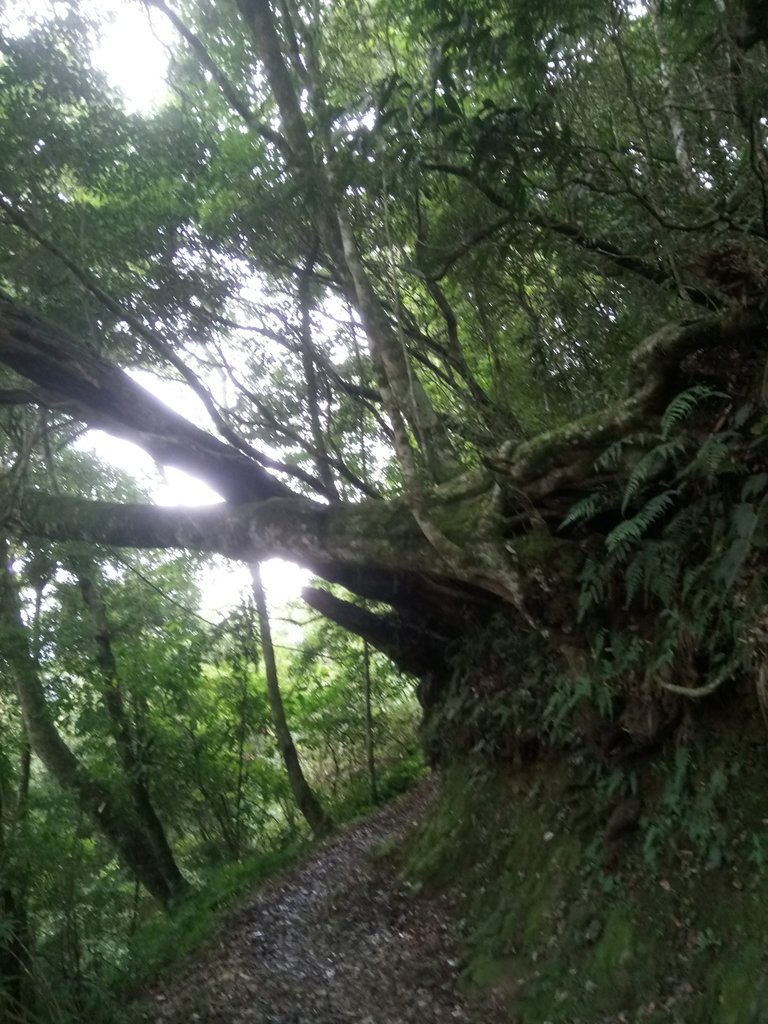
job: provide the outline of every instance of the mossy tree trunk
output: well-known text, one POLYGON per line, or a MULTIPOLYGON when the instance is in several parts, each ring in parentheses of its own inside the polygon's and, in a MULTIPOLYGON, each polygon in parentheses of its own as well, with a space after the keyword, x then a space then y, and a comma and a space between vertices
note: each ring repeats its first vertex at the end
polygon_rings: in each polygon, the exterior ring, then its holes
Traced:
POLYGON ((17 586, 10 565, 9 545, 4 540, 0 545, 0 662, 11 680, 18 698, 31 749, 60 786, 72 794, 92 823, 105 837, 128 869, 164 907, 169 907, 179 895, 179 890, 166 876, 153 843, 130 803, 116 791, 93 777, 68 746, 55 725, 23 623, 17 586))
POLYGON ((102 701, 107 712, 113 737, 122 765, 127 788, 137 817, 154 849, 158 869, 165 879, 168 891, 176 897, 185 893, 190 887, 178 866, 164 828, 151 797, 146 767, 140 755, 135 730, 126 711, 124 696, 112 643, 112 638, 105 601, 96 577, 95 567, 78 560, 75 569, 84 602, 91 618, 101 681, 102 701))

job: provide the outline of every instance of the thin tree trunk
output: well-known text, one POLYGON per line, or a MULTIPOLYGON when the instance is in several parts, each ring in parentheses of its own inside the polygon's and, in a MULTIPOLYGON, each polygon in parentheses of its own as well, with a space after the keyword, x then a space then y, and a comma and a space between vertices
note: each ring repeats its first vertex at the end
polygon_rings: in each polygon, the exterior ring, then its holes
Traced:
POLYGON ((659 67, 664 95, 664 106, 672 135, 675 157, 687 191, 692 195, 700 195, 702 187, 696 176, 690 155, 674 82, 671 57, 664 33, 659 0, 652 0, 651 12, 655 36, 659 53, 659 67))
POLYGON ((298 297, 301 326, 300 331, 302 360, 306 386, 306 393, 313 443, 316 454, 316 471, 321 480, 329 498, 338 499, 338 493, 328 459, 325 437, 320 418, 317 377, 314 348, 312 334, 310 293, 311 277, 316 255, 314 251, 308 257, 303 273, 299 276, 298 297))
POLYGON ((254 595, 258 619, 270 709, 280 752, 284 762, 295 801, 315 836, 322 837, 332 829, 332 821, 321 805, 305 777, 286 717, 280 687, 264 588, 258 563, 254 563, 251 568, 254 595))
POLYGON ((61 787, 76 796, 82 810, 105 836, 129 869, 162 905, 167 907, 176 895, 158 865, 154 847, 131 811, 109 787, 94 779, 68 747, 54 724, 22 620, 18 595, 9 565, 7 541, 0 543, 0 665, 6 670, 14 685, 32 750, 61 787))
POLYGON ((373 733, 372 698, 370 663, 370 651, 368 641, 363 638, 363 675, 364 687, 365 723, 366 755, 371 799, 374 804, 378 801, 378 793, 373 733))
POLYGON ((181 872, 151 798, 145 766, 138 754, 134 730, 127 714, 111 639, 111 634, 105 602, 90 568, 77 565, 75 569, 83 599, 92 620, 97 653, 97 659, 102 681, 102 699, 108 714, 112 733, 123 768, 128 790, 136 813, 155 851, 158 867, 164 876, 170 892, 176 897, 188 892, 189 884, 181 872))
MULTIPOLYGON (((0 1019, 5 1011, 10 1014, 10 1019, 21 1021, 27 1020, 34 1010, 34 993, 31 982, 32 978, 31 954, 32 944, 26 905, 26 863, 19 872, 21 878, 14 881, 0 879, 0 993, 0 1019)), ((19 805, 8 809, 3 786, 0 785, 0 867, 6 863, 7 851, 11 834, 19 825, 19 805)))
POLYGON ((235 860, 240 860, 242 847, 242 815, 243 797, 246 771, 245 766, 245 743, 248 730, 247 713, 247 685, 248 681, 247 666, 243 664, 242 673, 242 685, 239 714, 238 733, 238 766, 236 787, 234 821, 236 852, 235 860))

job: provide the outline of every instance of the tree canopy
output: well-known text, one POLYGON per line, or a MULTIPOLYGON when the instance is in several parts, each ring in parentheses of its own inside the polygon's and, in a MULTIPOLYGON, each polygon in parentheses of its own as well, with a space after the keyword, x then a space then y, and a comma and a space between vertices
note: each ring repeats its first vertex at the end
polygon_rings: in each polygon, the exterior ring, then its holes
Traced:
POLYGON ((296 7, 244 1, 230 4, 144 5, 173 28, 168 99, 153 115, 129 114, 90 60, 99 25, 75 4, 6 31, 2 44, 2 358, 7 421, 25 436, 7 455, 29 468, 6 502, 9 521, 20 534, 122 545, 214 550, 249 561, 277 554, 300 561, 324 579, 391 608, 377 613, 313 590, 309 602, 416 668, 420 652, 434 658, 460 615, 509 603, 530 627, 538 584, 522 571, 514 539, 541 525, 556 535, 571 504, 606 476, 593 462, 610 444, 649 432, 680 385, 724 387, 703 351, 756 353, 764 331, 766 179, 762 20, 758 5, 584 3, 516 7, 377 4, 296 7), (51 497, 49 455, 85 424, 131 439, 158 461, 199 474, 227 500, 221 509, 175 511, 85 501, 63 474, 51 497), (202 427, 166 407, 129 376, 139 366, 183 382, 206 408, 202 427))
MULTIPOLYGON (((749 498, 709 553, 731 540, 744 557, 728 578, 746 568, 755 536, 748 514, 760 518, 767 211, 764 97, 764 21, 758 5, 590 2, 516 7, 376 4, 296 7, 289 2, 170 5, 152 0, 146 13, 172 30, 167 98, 153 114, 127 113, 90 60, 99 22, 74 3, 41 18, 11 20, 2 40, 2 103, 0 359, 5 369, 7 528, 19 537, 220 553, 251 563, 276 554, 299 562, 344 591, 308 588, 306 602, 420 675, 445 676, 456 638, 499 615, 561 653, 570 646, 575 604, 550 595, 578 590, 578 574, 602 536, 614 563, 648 556, 643 542, 680 525, 723 479, 732 501, 734 458, 750 471, 749 498), (226 499, 222 506, 194 509, 156 508, 83 486, 57 463, 82 427, 100 428, 137 443, 157 461, 199 475, 226 499), (168 407, 130 376, 138 367, 183 383, 201 406, 199 423, 168 407), (544 536, 569 557, 557 567, 531 554, 544 536), (690 461, 700 442, 716 451, 690 461)), ((676 588, 682 595, 689 550, 678 550, 676 588)))
MULTIPOLYGON (((340 667, 330 682, 309 647, 296 663, 324 696, 290 690, 285 696, 316 777, 339 779, 364 756, 376 796, 370 648, 418 679, 429 755, 438 759, 464 749, 524 759, 543 744, 604 737, 627 752, 647 749, 712 694, 749 692, 768 715, 764 668, 768 502, 768 301, 768 18, 759 0, 562 0, 533 3, 274 0, 126 0, 168 39, 167 92, 151 111, 131 111, 97 63, 103 16, 91 3, 68 0, 39 13, 8 3, 0 25, 0 666, 12 685, 0 691, 13 749, 0 752, 0 860, 26 825, 32 752, 38 756, 160 904, 179 900, 205 843, 237 858, 275 810, 247 789, 284 794, 271 754, 281 752, 298 803, 319 833, 329 822, 307 788, 283 706, 258 563, 278 555, 312 570, 303 601, 325 622, 315 632, 340 667), (160 466, 176 466, 206 482, 224 501, 207 507, 159 507, 129 478, 76 444, 92 428, 134 442, 160 466), (199 622, 191 568, 216 552, 252 568, 256 605, 219 628, 199 622), (192 820, 201 843, 180 869, 167 834, 192 820), (144 384, 149 373, 189 396, 172 409, 144 384), (367 681, 353 729, 343 711, 352 677, 367 681), (135 571, 183 612, 170 622, 169 604, 135 589, 135 571), (269 702, 249 689, 262 656, 269 702), (195 783, 176 809, 172 790, 179 777, 195 783), (262 754, 268 702, 277 742, 262 754)), ((14 923, 0 947, 3 961, 23 963, 27 862, 0 892, 14 923)), ((393 708, 402 678, 376 661, 393 708)))

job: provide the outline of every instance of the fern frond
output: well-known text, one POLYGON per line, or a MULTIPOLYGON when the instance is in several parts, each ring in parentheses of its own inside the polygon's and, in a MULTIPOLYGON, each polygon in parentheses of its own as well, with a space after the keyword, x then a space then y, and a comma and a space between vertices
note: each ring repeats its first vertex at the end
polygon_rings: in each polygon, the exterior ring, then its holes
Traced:
POLYGON ((698 405, 706 399, 715 397, 728 398, 725 394, 705 385, 696 385, 675 396, 666 408, 661 421, 661 435, 664 440, 668 439, 673 431, 677 429, 691 414, 698 405))
POLYGON ((680 569, 680 553, 677 546, 666 541, 646 541, 625 570, 624 578, 627 609, 642 590, 647 604, 651 596, 659 600, 663 606, 668 607, 672 602, 678 585, 680 569))
POLYGON ((670 606, 679 582, 681 563, 681 553, 678 546, 663 542, 656 546, 658 557, 654 572, 647 574, 646 587, 647 591, 654 596, 665 606, 670 606))
POLYGON ((595 606, 603 600, 609 575, 609 571, 605 565, 590 559, 586 562, 580 575, 581 590, 580 591, 577 612, 577 619, 580 623, 591 607, 595 606))
POLYGON ((608 470, 615 469, 619 464, 625 443, 623 439, 619 439, 611 444, 598 458, 595 462, 595 468, 608 470))
POLYGON ((706 438, 693 460, 684 469, 680 474, 681 478, 688 477, 711 477, 726 470, 743 472, 743 466, 734 461, 731 441, 737 436, 732 432, 722 432, 706 438))
POLYGON ((569 510, 559 527, 560 530, 579 522, 585 522, 592 518, 604 505, 605 496, 603 491, 597 491, 576 502, 569 510))
POLYGON ((646 453, 638 462, 634 468, 625 487, 622 503, 622 512, 625 512, 627 507, 636 497, 647 482, 670 462, 675 460, 686 451, 686 443, 680 439, 675 439, 658 445, 646 453))
POLYGON ((626 555, 633 544, 640 540, 650 527, 667 513, 674 503, 677 494, 677 490, 666 490, 657 495, 653 496, 633 518, 619 523, 606 538, 606 547, 611 555, 619 557, 626 555))
POLYGON ((627 567, 624 576, 626 598, 625 607, 629 608, 635 598, 646 580, 646 557, 645 553, 642 549, 627 567))
POLYGON ((629 549, 633 543, 639 541, 642 537, 642 531, 635 518, 629 520, 625 520, 618 524, 606 538, 606 546, 610 554, 617 555, 629 549))

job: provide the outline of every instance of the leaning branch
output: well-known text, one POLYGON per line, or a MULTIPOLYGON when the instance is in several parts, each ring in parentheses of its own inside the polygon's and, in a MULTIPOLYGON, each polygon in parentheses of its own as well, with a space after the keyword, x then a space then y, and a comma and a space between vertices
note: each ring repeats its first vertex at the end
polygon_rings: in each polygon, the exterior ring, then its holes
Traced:
POLYGON ((103 289, 94 275, 71 259, 66 252, 35 228, 33 224, 10 203, 0 195, 0 209, 12 223, 62 262, 81 284, 91 294, 120 321, 126 323, 130 329, 173 367, 200 400, 221 436, 235 449, 264 468, 276 469, 300 480, 318 493, 322 493, 322 484, 298 468, 281 463, 261 453, 236 433, 214 400, 210 392, 186 361, 156 332, 148 328, 137 315, 125 308, 103 289))
POLYGON ((73 540, 119 547, 178 549, 215 553, 250 563, 276 557, 294 560, 332 579, 327 567, 331 562, 341 567, 360 567, 375 574, 377 570, 401 571, 405 564, 411 576, 422 573, 448 574, 401 502, 366 501, 353 505, 319 505, 306 498, 275 498, 251 504, 172 508, 147 505, 88 501, 80 498, 26 491, 20 499, 14 525, 17 533, 60 541, 73 540))
POLYGON ((764 317, 756 313, 741 311, 722 316, 712 316, 669 323, 652 334, 636 348, 630 360, 629 396, 606 409, 516 445, 509 442, 502 446, 498 457, 488 461, 489 467, 503 475, 505 484, 521 491, 534 501, 574 478, 574 474, 591 467, 596 456, 615 440, 647 425, 650 417, 660 414, 674 392, 677 381, 677 371, 683 359, 691 353, 720 346, 747 346, 756 344, 765 348, 768 341, 768 326, 764 317))
POLYGON ((397 614, 376 614, 357 604, 340 599, 326 590, 318 588, 304 588, 301 596, 310 607, 348 631, 353 632, 396 661, 401 669, 419 677, 427 675, 442 660, 447 640, 445 633, 433 633, 425 629, 422 624, 405 621, 397 614))
POLYGON ((37 398, 41 403, 65 411, 89 425, 136 443, 161 465, 173 465, 204 479, 225 498, 236 502, 291 495, 290 489, 245 455, 199 428, 167 406, 115 365, 74 345, 56 328, 22 310, 10 300, 0 297, 0 361, 38 386, 37 398))

